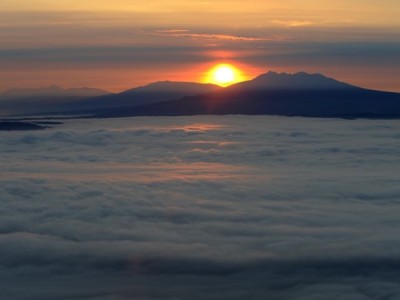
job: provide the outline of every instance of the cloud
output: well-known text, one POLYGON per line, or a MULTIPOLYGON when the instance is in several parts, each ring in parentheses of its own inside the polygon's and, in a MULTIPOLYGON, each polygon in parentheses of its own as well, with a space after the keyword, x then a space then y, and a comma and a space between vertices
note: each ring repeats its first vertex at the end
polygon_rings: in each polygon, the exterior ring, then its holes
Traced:
POLYGON ((325 26, 332 27, 340 25, 350 26, 350 25, 355 22, 350 19, 346 19, 326 20, 309 20, 306 19, 302 20, 271 20, 271 23, 284 26, 287 27, 294 27, 321 26, 325 26))
POLYGON ((273 37, 253 37, 237 35, 226 34, 206 33, 199 33, 191 32, 188 30, 164 29, 162 30, 154 30, 149 34, 164 36, 180 38, 200 39, 211 40, 215 40, 238 41, 245 41, 249 42, 264 41, 275 41, 280 40, 283 38, 273 37))
POLYGON ((185 33, 189 32, 189 30, 183 29, 163 29, 161 30, 156 30, 157 33, 162 34, 176 34, 185 33))
POLYGON ((321 24, 321 22, 318 22, 306 20, 289 20, 291 21, 283 20, 272 20, 271 22, 275 24, 281 25, 289 27, 297 27, 308 26, 317 24, 321 24))
POLYGON ((2 166, 0 177, 0 278, 3 285, 2 294, 8 299, 173 299, 177 298, 208 299, 319 299, 397 299, 400 295, 398 283, 400 276, 398 201, 400 194, 397 161, 399 156, 397 120, 331 120, 259 116, 202 116, 198 117, 153 117, 100 120, 66 120, 64 125, 38 132, 2 132, 0 142, 0 162, 2 166))

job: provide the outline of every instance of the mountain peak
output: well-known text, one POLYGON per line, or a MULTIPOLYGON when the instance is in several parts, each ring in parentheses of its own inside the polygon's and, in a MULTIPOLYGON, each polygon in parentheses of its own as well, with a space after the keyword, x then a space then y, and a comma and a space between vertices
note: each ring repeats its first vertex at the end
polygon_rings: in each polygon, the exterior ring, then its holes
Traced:
POLYGON ((297 89, 301 90, 306 89, 345 89, 354 87, 350 85, 325 76, 321 74, 317 73, 312 74, 301 71, 296 73, 279 73, 272 71, 268 71, 270 72, 262 74, 251 80, 243 83, 239 83, 238 86, 249 88, 264 89, 297 89))
POLYGON ((271 71, 257 77, 252 80, 240 83, 208 93, 168 100, 163 92, 162 98, 152 102, 131 108, 123 108, 106 111, 98 116, 106 117, 137 116, 175 116, 240 114, 249 115, 274 115, 316 117, 400 117, 400 94, 375 91, 355 87, 320 74, 310 74, 305 72, 289 73, 279 73, 271 71))

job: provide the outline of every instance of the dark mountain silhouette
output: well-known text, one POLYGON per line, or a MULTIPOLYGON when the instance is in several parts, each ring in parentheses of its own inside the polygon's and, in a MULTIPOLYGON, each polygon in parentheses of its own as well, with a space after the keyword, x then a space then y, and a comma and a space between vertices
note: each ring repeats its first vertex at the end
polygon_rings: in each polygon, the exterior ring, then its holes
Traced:
POLYGON ((46 128, 46 127, 37 124, 26 122, 4 121, 0 121, 0 131, 15 131, 34 130, 42 130, 46 128))
POLYGON ((58 114, 75 116, 80 115, 87 115, 97 117, 161 116, 220 114, 277 115, 315 117, 343 117, 348 118, 363 117, 387 118, 400 117, 400 94, 396 93, 370 90, 350 85, 324 76, 320 74, 309 74, 302 72, 293 74, 269 72, 249 81, 243 82, 224 88, 215 85, 186 82, 177 82, 163 81, 128 90, 118 94, 111 94, 105 91, 90 89, 73 89, 65 90, 58 87, 53 87, 34 90, 11 90, 0 95, 0 112, 11 114, 58 114), (96 97, 89 97, 93 93, 96 97), (4 100, 5 95, 8 100, 4 100))
POLYGON ((229 87, 205 94, 191 97, 185 97, 181 99, 131 108, 127 107, 123 110, 110 110, 106 112, 97 114, 96 117, 154 116, 164 116, 219 114, 277 115, 315 117, 343 117, 347 118, 364 117, 371 117, 383 118, 400 117, 400 94, 396 93, 377 91, 360 88, 317 74, 308 74, 303 72, 292 74, 270 72, 261 75, 252 80, 236 84, 229 87))
POLYGON ((89 113, 95 112, 99 113, 102 112, 106 113, 110 108, 115 114, 119 111, 123 112, 126 107, 132 108, 134 107, 169 101, 179 99, 188 96, 193 96, 214 91, 221 89, 219 86, 211 84, 204 84, 189 82, 182 82, 160 81, 148 85, 135 88, 116 94, 103 96, 85 100, 75 104, 75 108, 77 111, 89 113))
POLYGON ((283 73, 269 72, 258 76, 252 80, 239 83, 230 87, 233 89, 260 90, 275 90, 279 89, 290 90, 307 90, 311 89, 316 90, 343 89, 350 89, 356 87, 327 77, 320 74, 309 74, 304 72, 300 72, 293 74, 283 73))
POLYGON ((81 89, 68 90, 64 90, 57 87, 51 87, 46 89, 32 90, 16 90, 5 93, 8 97, 11 95, 18 95, 18 103, 15 98, 10 101, 0 101, 0 111, 6 111, 10 113, 23 113, 30 114, 34 113, 49 114, 86 115, 105 113, 111 108, 115 114, 119 111, 123 112, 126 107, 132 108, 138 106, 145 105, 178 99, 187 96, 192 96, 202 94, 221 89, 219 86, 211 84, 204 84, 188 82, 178 82, 162 81, 131 89, 125 91, 117 94, 112 94, 105 92, 87 97, 73 97, 72 95, 66 96, 67 92, 82 91, 81 89), (22 95, 30 95, 25 97, 22 95))
POLYGON ((110 92, 104 90, 92 88, 82 87, 84 88, 75 88, 65 89, 58 86, 52 85, 54 86, 45 87, 34 89, 11 89, 4 92, 0 96, 5 98, 12 99, 32 97, 57 96, 71 96, 90 97, 94 97, 103 95, 110 94, 110 92))
POLYGON ((86 99, 110 94, 110 92, 98 89, 88 88, 78 88, 66 89, 56 86, 52 86, 35 89, 11 89, 0 94, 0 115, 21 114, 30 114, 39 113, 45 111, 52 111, 61 112, 73 108, 75 104, 84 99, 86 99))

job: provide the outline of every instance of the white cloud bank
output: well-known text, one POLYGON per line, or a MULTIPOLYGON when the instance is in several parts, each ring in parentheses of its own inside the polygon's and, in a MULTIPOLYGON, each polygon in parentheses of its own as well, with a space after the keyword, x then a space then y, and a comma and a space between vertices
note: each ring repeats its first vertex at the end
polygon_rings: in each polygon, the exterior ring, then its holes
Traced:
POLYGON ((257 116, 136 118, 101 120, 74 120, 53 129, 37 132, 0 132, 0 202, 0 279, 4 299, 95 299, 99 300, 152 299, 350 299, 400 299, 400 237, 400 173, 399 122, 387 120, 330 120, 257 116))

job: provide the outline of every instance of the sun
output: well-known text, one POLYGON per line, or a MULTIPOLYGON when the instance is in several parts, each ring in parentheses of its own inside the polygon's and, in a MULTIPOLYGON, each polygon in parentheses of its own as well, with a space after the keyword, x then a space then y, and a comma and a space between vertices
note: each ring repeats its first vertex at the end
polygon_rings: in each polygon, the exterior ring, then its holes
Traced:
POLYGON ((219 66, 215 71, 213 75, 214 76, 214 80, 219 83, 224 84, 231 82, 235 79, 235 75, 234 71, 231 67, 226 65, 221 65, 223 66, 219 66))
POLYGON ((241 76, 239 70, 233 66, 229 64, 219 64, 215 66, 208 72, 208 74, 206 80, 208 82, 216 84, 222 86, 227 86, 237 82, 240 81, 241 76))

